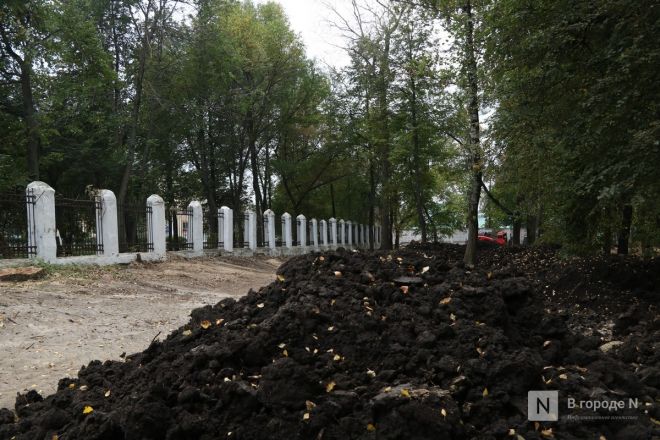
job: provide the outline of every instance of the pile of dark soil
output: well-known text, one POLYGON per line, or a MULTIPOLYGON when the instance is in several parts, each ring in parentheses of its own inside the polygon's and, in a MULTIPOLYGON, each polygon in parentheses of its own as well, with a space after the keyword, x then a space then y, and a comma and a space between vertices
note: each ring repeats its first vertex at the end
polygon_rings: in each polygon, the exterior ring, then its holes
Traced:
MULTIPOLYGON (((0 409, 0 439, 359 439, 511 438, 516 439, 648 439, 660 434, 657 383, 643 379, 633 365, 598 349, 603 340, 574 334, 566 326, 566 314, 547 313, 543 296, 523 269, 502 261, 510 257, 485 256, 478 269, 467 269, 460 263, 461 247, 444 245, 385 253, 335 252, 294 258, 279 268, 277 281, 236 301, 230 299, 193 311, 190 323, 123 362, 93 362, 81 370, 77 379, 61 379, 57 393, 44 399, 34 392, 18 396, 14 412, 0 409), (582 400, 615 401, 639 398, 639 408, 616 411, 616 416, 630 419, 612 419, 610 410, 571 409, 570 415, 591 417, 590 421, 562 418, 557 422, 527 422, 527 394, 529 390, 560 390, 560 395, 582 400)), ((560 400, 560 414, 569 414, 564 398, 560 400)), ((657 373, 657 363, 645 366, 657 373)))

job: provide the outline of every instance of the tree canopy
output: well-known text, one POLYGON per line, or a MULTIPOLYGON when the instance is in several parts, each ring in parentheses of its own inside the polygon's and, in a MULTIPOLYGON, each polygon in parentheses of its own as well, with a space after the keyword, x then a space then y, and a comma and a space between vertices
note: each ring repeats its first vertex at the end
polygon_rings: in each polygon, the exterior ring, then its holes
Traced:
POLYGON ((114 190, 120 202, 142 201, 151 193, 160 193, 171 207, 197 197, 213 212, 223 204, 240 211, 250 206, 260 215, 267 208, 320 218, 337 217, 382 227, 384 248, 396 246, 403 231, 413 229, 423 241, 438 240, 460 228, 471 233, 464 262, 475 264, 479 211, 493 228, 513 227, 515 243, 524 227, 528 241, 560 243, 570 252, 629 252, 631 247, 650 255, 658 244, 660 180, 655 174, 660 158, 659 93, 655 70, 660 61, 658 38, 660 9, 655 2, 615 0, 595 2, 496 0, 351 0, 351 13, 344 17, 328 8, 328 17, 344 35, 349 64, 333 71, 308 58, 304 46, 279 4, 229 0, 8 0, 0 3, 0 191, 13 191, 38 178, 70 196, 83 196, 90 186, 114 190))

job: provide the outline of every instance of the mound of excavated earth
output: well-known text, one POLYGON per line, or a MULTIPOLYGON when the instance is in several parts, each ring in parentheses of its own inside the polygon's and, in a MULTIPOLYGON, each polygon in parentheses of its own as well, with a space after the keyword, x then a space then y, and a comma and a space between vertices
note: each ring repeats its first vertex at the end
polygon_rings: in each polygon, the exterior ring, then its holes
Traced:
POLYGON ((459 262, 462 250, 459 246, 437 246, 371 253, 340 251, 296 257, 279 268, 277 281, 236 301, 230 299, 193 311, 190 323, 123 362, 93 362, 81 369, 77 378, 60 380, 58 392, 44 399, 34 391, 17 397, 15 411, 0 410, 0 439, 362 439, 650 439, 660 434, 658 366, 638 364, 655 358, 631 353, 625 360, 616 348, 604 354, 600 337, 575 335, 567 329, 566 314, 547 312, 537 283, 527 273, 501 261, 519 254, 499 252, 499 258, 483 259, 481 267, 469 270, 459 262), (529 390, 559 390, 559 422, 528 422, 527 399, 529 390), (566 396, 576 400, 608 402, 638 399, 639 407, 616 410, 614 419, 612 409, 566 408, 566 396), (580 421, 562 416, 589 417, 580 421))

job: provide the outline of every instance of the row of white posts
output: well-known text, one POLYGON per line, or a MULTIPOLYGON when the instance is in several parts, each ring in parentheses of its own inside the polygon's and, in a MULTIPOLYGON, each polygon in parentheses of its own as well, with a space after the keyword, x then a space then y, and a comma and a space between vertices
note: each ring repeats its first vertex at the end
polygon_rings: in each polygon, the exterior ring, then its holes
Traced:
MULTIPOLYGON (((298 248, 304 251, 325 248, 350 247, 359 247, 366 248, 370 247, 369 226, 339 219, 331 218, 327 221, 313 218, 309 221, 311 236, 307 238, 308 226, 307 219, 302 213, 296 217, 296 243, 293 242, 292 227, 292 216, 286 212, 281 216, 282 232, 282 244, 280 248, 292 250, 298 248)), ((233 209, 224 206, 219 209, 218 224, 219 247, 228 252, 232 252, 236 249, 233 242, 233 209)), ((276 242, 276 214, 268 208, 263 214, 263 220, 264 248, 274 251, 278 249, 276 242)), ((256 213, 248 209, 245 213, 244 230, 244 239, 247 244, 247 248, 253 251, 258 249, 257 234, 256 213)), ((194 232, 202 229, 203 218, 201 205, 194 200, 189 206, 192 210, 193 232, 193 250, 201 251, 203 236, 194 232)), ((374 230, 375 243, 374 248, 380 248, 379 234, 381 228, 375 225, 374 230)))
MULTIPOLYGON (((281 246, 277 246, 275 227, 276 215, 271 209, 264 211, 264 246, 259 247, 257 241, 256 212, 248 210, 244 213, 244 247, 234 247, 233 210, 223 205, 218 211, 218 244, 215 250, 235 254, 255 253, 259 248, 270 255, 291 255, 324 249, 370 247, 369 226, 334 218, 327 220, 310 219, 312 237, 307 237, 307 218, 301 214, 296 217, 297 242, 293 243, 292 228, 292 217, 288 212, 281 215, 282 229, 281 246)), ((117 203, 114 193, 109 190, 98 190, 97 197, 101 200, 97 228, 97 240, 103 244, 98 255, 58 258, 57 251, 55 208, 55 190, 45 183, 37 181, 29 184, 26 191, 34 196, 34 209, 28 211, 28 226, 29 242, 36 244, 36 257, 50 263, 112 264, 132 261, 137 257, 136 253, 119 253, 117 203)), ((151 214, 147 217, 147 233, 152 246, 149 252, 139 255, 142 260, 165 260, 167 247, 166 241, 167 227, 164 201, 159 195, 151 195, 146 202, 151 214)), ((191 201, 187 209, 192 212, 188 239, 193 241, 192 250, 184 251, 194 255, 204 254, 204 217, 201 202, 191 201)), ((374 248, 380 248, 380 226, 375 226, 373 232, 374 248)))

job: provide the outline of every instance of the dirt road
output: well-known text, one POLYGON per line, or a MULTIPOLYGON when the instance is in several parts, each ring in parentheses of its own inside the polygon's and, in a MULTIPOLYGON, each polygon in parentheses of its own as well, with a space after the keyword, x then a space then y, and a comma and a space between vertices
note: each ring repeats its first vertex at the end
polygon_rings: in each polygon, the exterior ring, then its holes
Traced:
POLYGON ((153 338, 163 338, 172 330, 187 322, 190 310, 205 304, 214 304, 224 297, 244 295, 251 288, 257 288, 271 282, 281 261, 274 259, 221 258, 186 260, 176 257, 163 264, 134 264, 123 267, 64 267, 52 269, 47 277, 41 280, 18 283, 0 283, 0 407, 13 407, 16 392, 35 389, 44 395, 54 392, 58 378, 75 375, 81 366, 94 359, 119 360, 122 353, 131 353, 144 350, 153 338))

